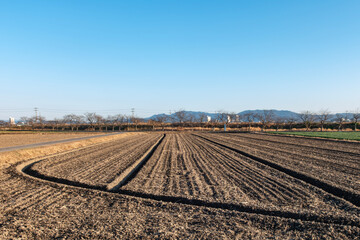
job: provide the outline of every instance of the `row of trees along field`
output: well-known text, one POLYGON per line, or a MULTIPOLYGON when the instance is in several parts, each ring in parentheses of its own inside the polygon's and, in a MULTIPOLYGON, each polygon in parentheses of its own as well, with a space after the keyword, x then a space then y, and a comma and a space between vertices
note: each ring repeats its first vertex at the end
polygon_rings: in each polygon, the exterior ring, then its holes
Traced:
POLYGON ((228 129, 247 130, 245 131, 258 130, 264 131, 269 130, 287 130, 292 131, 293 129, 309 131, 316 131, 335 130, 340 131, 345 130, 357 130, 360 117, 360 112, 356 111, 351 113, 339 114, 332 114, 326 110, 315 113, 309 111, 305 111, 290 117, 277 117, 272 110, 263 110, 257 113, 249 112, 241 115, 220 111, 216 112, 210 120, 206 114, 202 113, 195 115, 184 110, 180 110, 170 115, 161 114, 156 116, 149 120, 122 114, 112 115, 105 117, 95 113, 86 113, 81 115, 73 114, 69 114, 60 119, 48 120, 43 117, 21 117, 20 122, 14 125, 10 125, 6 122, 0 122, 1 128, 25 130, 63 130, 78 131, 82 130, 95 131, 118 131, 157 130, 190 128, 197 129, 217 129, 221 130, 226 123, 228 129))

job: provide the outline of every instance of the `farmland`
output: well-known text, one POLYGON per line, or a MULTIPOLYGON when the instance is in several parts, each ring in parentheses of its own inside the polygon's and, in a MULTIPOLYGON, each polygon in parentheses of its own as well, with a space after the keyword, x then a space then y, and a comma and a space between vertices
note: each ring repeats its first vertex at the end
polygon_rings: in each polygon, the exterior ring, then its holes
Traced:
POLYGON ((33 238, 46 236, 64 238, 112 238, 122 236, 128 238, 152 236, 156 238, 211 238, 215 239, 234 238, 271 238, 275 236, 285 239, 319 238, 352 239, 360 236, 360 143, 334 142, 306 139, 295 139, 279 136, 236 133, 168 133, 135 134, 51 156, 25 161, 1 168, 0 183, 0 237, 5 238, 33 238), (131 176, 116 188, 112 188, 125 172, 131 176), (143 159, 137 170, 128 171, 138 164, 138 159, 143 159))

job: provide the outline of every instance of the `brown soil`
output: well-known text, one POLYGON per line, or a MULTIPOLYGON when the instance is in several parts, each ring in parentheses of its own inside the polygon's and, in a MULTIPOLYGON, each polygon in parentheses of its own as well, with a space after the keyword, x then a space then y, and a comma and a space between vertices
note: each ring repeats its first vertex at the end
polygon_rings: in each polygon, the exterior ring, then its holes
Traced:
POLYGON ((33 165, 31 169, 45 175, 81 183, 103 187, 110 183, 120 174, 145 153, 163 134, 144 134, 139 136, 140 135, 131 136, 78 151, 62 155, 49 158, 33 165))
POLYGON ((261 164, 247 157, 196 137, 189 134, 168 134, 165 140, 152 157, 139 173, 124 189, 143 192, 148 194, 205 200, 204 206, 209 202, 225 203, 271 211, 279 211, 315 215, 321 218, 332 218, 336 215, 341 218, 347 215, 351 218, 360 214, 359 210, 346 202, 333 197, 329 194, 273 168, 261 164), (327 210, 330 214, 329 216, 323 215, 327 210), (346 211, 341 210, 346 207, 346 211))
POLYGON ((305 174, 327 183, 353 192, 360 195, 360 144, 341 142, 335 142, 306 139, 297 139, 265 135, 247 134, 210 134, 211 138, 227 145, 254 155, 261 158, 288 168, 305 174))
POLYGON ((32 170, 44 176, 53 177, 52 181, 43 180, 18 172, 15 165, 0 168, 0 239, 12 239, 16 238, 31 239, 55 238, 78 239, 151 238, 214 239, 355 239, 360 237, 359 208, 339 197, 279 170, 204 138, 232 145, 232 141, 208 134, 201 134, 201 137, 188 134, 167 134, 154 153, 132 180, 116 193, 96 190, 92 187, 106 184, 151 146, 162 134, 155 133, 124 137, 71 152, 48 158, 32 166, 32 170), (88 189, 62 184, 66 179, 70 182, 89 183, 88 189))

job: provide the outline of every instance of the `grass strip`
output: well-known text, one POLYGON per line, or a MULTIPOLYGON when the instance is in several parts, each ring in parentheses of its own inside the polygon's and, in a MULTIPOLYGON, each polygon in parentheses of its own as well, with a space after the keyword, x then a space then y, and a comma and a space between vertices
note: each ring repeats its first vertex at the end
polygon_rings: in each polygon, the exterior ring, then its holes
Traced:
POLYGON ((314 137, 326 138, 344 140, 353 140, 360 141, 360 132, 267 132, 267 133, 283 135, 293 135, 297 136, 314 137))

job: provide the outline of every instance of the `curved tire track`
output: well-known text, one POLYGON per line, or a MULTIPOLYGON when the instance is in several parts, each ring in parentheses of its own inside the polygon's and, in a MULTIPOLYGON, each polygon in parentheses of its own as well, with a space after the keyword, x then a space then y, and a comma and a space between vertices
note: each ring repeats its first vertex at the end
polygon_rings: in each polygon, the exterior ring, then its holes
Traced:
MULTIPOLYGON (((195 199, 190 199, 183 197, 176 197, 150 194, 128 190, 119 189, 115 192, 109 190, 105 187, 91 185, 45 175, 31 169, 31 166, 42 160, 32 160, 32 161, 16 165, 15 165, 9 170, 12 175, 17 175, 21 174, 21 177, 39 181, 52 186, 56 186, 63 185, 73 187, 87 191, 91 190, 96 191, 100 191, 106 194, 120 194, 129 196, 158 201, 173 203, 177 203, 195 206, 213 208, 247 213, 254 214, 291 219, 304 221, 308 221, 329 224, 347 225, 351 226, 360 227, 360 223, 358 221, 346 218, 327 216, 321 216, 314 214, 305 214, 282 211, 267 210, 238 204, 213 202, 195 199)), ((150 151, 147 155, 149 159, 154 151, 150 151)), ((156 146, 156 148, 165 137, 165 135, 156 146)), ((137 171, 132 172, 132 176, 133 178, 137 171)), ((146 162, 145 160, 141 166, 146 162)))
MULTIPOLYGON (((100 191, 104 194, 118 194, 145 199, 158 201, 171 203, 175 203, 195 206, 204 207, 227 210, 240 212, 254 214, 290 219, 328 224, 347 225, 349 226, 360 227, 360 223, 354 220, 345 218, 335 218, 331 216, 325 217, 316 215, 293 213, 293 212, 265 210, 247 206, 235 204, 214 202, 210 202, 202 200, 184 198, 182 197, 176 197, 150 194, 120 189, 116 192, 111 192, 104 187, 100 187, 71 181, 43 175, 32 171, 26 168, 31 167, 32 163, 30 164, 18 169, 21 173, 22 177, 40 181, 51 186, 59 186, 63 185, 67 187, 73 187, 85 191, 100 191)), ((11 174, 19 174, 19 172, 15 170, 11 174)))

